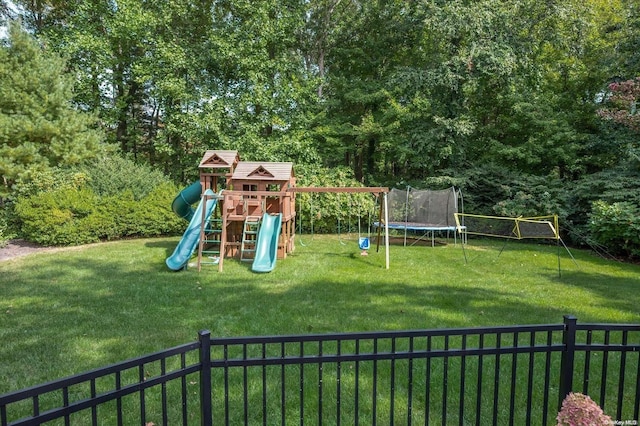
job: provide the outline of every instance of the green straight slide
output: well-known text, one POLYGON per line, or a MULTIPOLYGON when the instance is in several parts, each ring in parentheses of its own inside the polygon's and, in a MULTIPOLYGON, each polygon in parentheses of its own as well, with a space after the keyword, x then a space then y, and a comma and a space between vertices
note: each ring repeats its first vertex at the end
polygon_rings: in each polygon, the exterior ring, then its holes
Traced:
POLYGON ((252 267, 253 272, 270 272, 275 268, 277 257, 278 242, 281 229, 282 214, 270 215, 264 212, 259 230, 254 261, 252 267))
MULTIPOLYGON (((217 198, 207 198, 206 204, 202 201, 206 198, 203 198, 196 209, 189 214, 190 222, 182 237, 171 256, 166 259, 166 265, 172 270, 177 271, 182 269, 186 266, 194 251, 199 241, 203 210, 205 210, 205 221, 209 219, 217 203, 217 198)), ((215 196, 215 193, 209 189, 203 195, 215 196)), ((181 192, 184 192, 194 185, 191 186, 181 192)), ((181 209, 186 212, 186 208, 181 209)), ((174 204, 177 202, 174 199, 174 204)))

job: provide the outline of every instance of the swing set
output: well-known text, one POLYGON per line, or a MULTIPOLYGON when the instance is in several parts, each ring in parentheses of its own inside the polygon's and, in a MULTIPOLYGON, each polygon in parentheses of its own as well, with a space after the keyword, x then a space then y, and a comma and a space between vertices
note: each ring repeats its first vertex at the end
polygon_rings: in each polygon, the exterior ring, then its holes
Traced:
MULTIPOLYGON (((385 187, 296 187, 288 189, 291 192, 310 193, 309 213, 310 223, 311 240, 306 244, 300 237, 299 241, 302 246, 306 246, 313 240, 314 232, 314 218, 316 214, 314 209, 313 198, 313 193, 325 193, 346 194, 369 193, 375 196, 377 203, 373 204, 379 204, 378 217, 378 223, 386 223, 388 214, 387 201, 387 196, 389 189, 385 187)), ((357 207, 358 248, 359 247, 361 256, 367 256, 371 246, 371 230, 373 226, 372 217, 375 213, 369 208, 365 207, 368 217, 368 222, 364 232, 361 217, 363 212, 357 207)), ((385 230, 385 237, 386 269, 389 269, 389 245, 388 228, 384 226, 385 230)), ((338 236, 340 244, 344 245, 340 215, 338 213, 337 226, 338 236)), ((349 209, 347 229, 347 234, 351 233, 351 211, 353 207, 349 201, 349 209)), ((298 214, 298 220, 300 235, 302 232, 302 203, 300 203, 300 210, 298 214)), ((379 251, 382 231, 382 227, 378 227, 376 251, 379 251)))

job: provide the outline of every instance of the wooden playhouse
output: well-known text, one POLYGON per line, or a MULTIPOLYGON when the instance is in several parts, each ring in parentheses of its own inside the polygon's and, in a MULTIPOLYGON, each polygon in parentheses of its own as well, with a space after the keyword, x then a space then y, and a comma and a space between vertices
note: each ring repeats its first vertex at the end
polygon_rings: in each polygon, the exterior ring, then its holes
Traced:
POLYGON ((199 165, 200 175, 200 181, 202 188, 202 193, 209 189, 216 193, 227 187, 226 181, 230 179, 240 159, 237 151, 233 150, 208 150, 205 153, 199 165))
POLYGON ((264 213, 272 215, 282 214, 281 227, 277 249, 277 259, 283 259, 294 250, 295 222, 295 193, 288 190, 295 187, 295 178, 292 162, 266 162, 240 161, 237 151, 219 151, 213 150, 206 152, 199 165, 203 196, 206 189, 210 189, 217 193, 217 208, 210 218, 203 221, 198 251, 198 269, 202 264, 213 263, 218 264, 218 270, 222 272, 224 259, 229 257, 244 260, 253 260, 255 252, 260 221, 264 213))

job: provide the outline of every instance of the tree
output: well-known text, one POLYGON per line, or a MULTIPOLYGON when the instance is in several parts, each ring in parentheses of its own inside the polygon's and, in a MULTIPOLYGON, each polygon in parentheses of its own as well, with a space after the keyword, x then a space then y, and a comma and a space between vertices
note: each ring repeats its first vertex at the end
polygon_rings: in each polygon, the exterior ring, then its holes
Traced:
POLYGON ((614 82, 609 85, 609 95, 607 99, 607 107, 598 110, 599 115, 604 118, 625 126, 637 132, 640 132, 640 114, 637 109, 637 105, 640 98, 640 76, 634 79, 620 82, 614 82))
POLYGON ((307 25, 312 31, 313 46, 322 85, 320 90, 323 110, 315 122, 316 143, 328 166, 345 165, 351 167, 357 180, 365 183, 374 179, 387 152, 394 149, 393 136, 399 121, 398 116, 402 111, 395 94, 396 83, 392 78, 399 68, 410 65, 420 36, 422 19, 419 8, 413 3, 394 0, 377 0, 370 2, 348 1, 338 2, 318 1, 314 3, 317 8, 314 12, 316 21, 307 25))
POLYGON ((224 138, 220 143, 229 144, 244 152, 248 158, 285 159, 299 159, 300 150, 294 147, 296 141, 304 141, 304 128, 310 111, 315 105, 314 81, 306 71, 301 51, 304 35, 305 2, 298 0, 267 0, 258 2, 245 0, 219 0, 213 9, 213 23, 208 42, 210 62, 207 71, 209 96, 223 103, 223 120, 221 127, 224 138))
POLYGON ((604 119, 618 124, 629 130, 632 136, 626 140, 623 133, 618 133, 618 144, 622 149, 623 156, 620 159, 621 163, 635 168, 640 170, 640 145, 638 141, 638 136, 640 133, 640 114, 637 109, 638 103, 640 99, 640 76, 634 79, 620 82, 614 82, 609 85, 609 95, 606 101, 606 106, 598 110, 598 115, 604 119))
POLYGON ((95 120, 91 115, 75 110, 71 102, 73 95, 72 89, 74 81, 72 77, 65 73, 65 62, 57 55, 43 48, 14 21, 9 27, 9 39, 0 49, 0 174, 4 178, 0 190, 0 197, 6 197, 17 182, 29 179, 33 173, 55 167, 68 167, 78 165, 95 156, 100 146, 101 133, 95 130, 95 120))
POLYGON ((297 0, 243 1, 215 1, 171 0, 156 2, 137 0, 43 0, 38 2, 15 0, 22 5, 25 20, 36 35, 69 59, 68 64, 77 77, 76 102, 84 108, 98 113, 110 140, 116 142, 122 152, 160 167, 177 180, 188 180, 197 172, 197 162, 206 148, 233 148, 261 158, 307 157, 308 150, 301 141, 304 137, 303 125, 313 100, 313 86, 307 81, 299 47, 305 13, 305 2, 297 0))

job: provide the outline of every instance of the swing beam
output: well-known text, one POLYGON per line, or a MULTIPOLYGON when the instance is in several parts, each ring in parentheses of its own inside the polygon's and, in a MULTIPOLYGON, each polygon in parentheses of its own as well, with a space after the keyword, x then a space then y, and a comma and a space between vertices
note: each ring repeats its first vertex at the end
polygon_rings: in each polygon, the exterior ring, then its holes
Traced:
MULTIPOLYGON (((385 237, 384 241, 385 247, 385 255, 386 269, 389 269, 389 265, 390 261, 389 256, 389 239, 388 216, 388 210, 387 195, 389 192, 389 187, 292 187, 287 189, 287 192, 300 193, 372 193, 378 196, 382 195, 382 203, 380 204, 379 221, 380 222, 385 224, 385 237)), ((380 235, 381 229, 378 227, 377 250, 379 250, 380 244, 380 235)))

